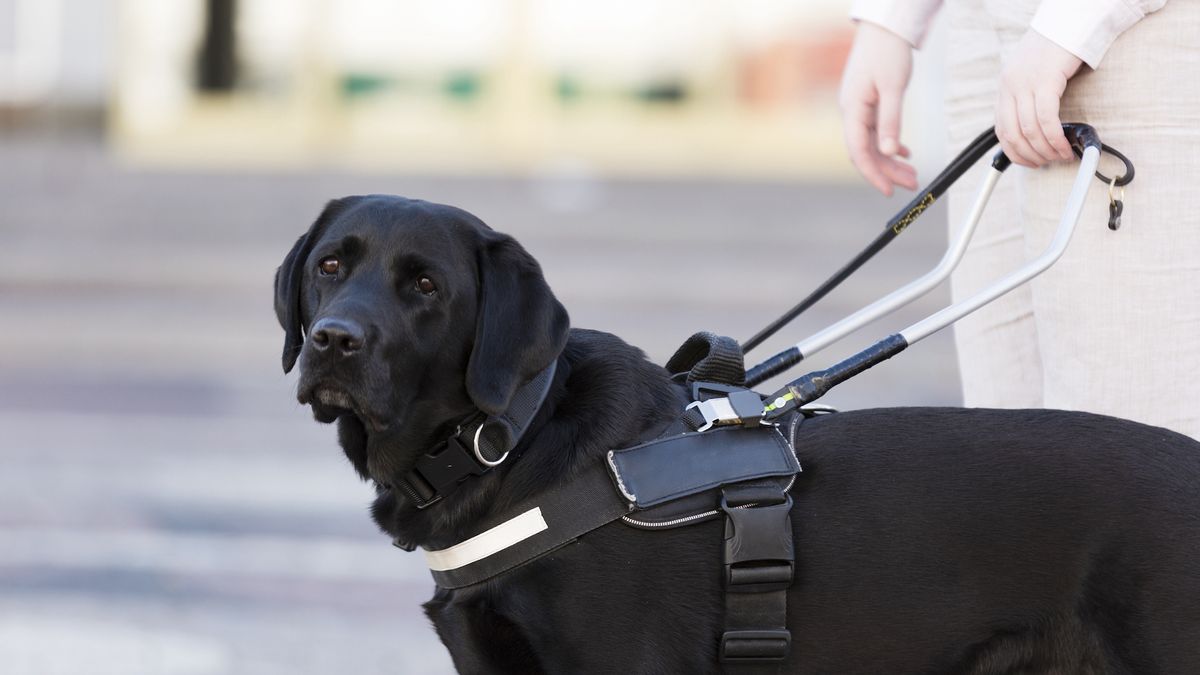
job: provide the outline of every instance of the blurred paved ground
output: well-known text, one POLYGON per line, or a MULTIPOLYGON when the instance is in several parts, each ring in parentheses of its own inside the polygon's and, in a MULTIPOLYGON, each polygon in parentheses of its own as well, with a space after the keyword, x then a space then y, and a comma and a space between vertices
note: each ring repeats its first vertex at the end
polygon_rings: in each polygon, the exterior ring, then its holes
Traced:
MULTIPOLYGON (((572 169, 530 178, 421 178, 326 171, 264 174, 167 173, 120 166, 94 138, 9 138, 0 137, 0 628, 0 670, 9 675, 61 673, 172 674, 446 673, 450 662, 418 609, 433 587, 419 557, 394 550, 367 518, 368 488, 355 480, 329 429, 316 424, 294 400, 294 382, 278 370, 282 338, 271 310, 271 278, 282 256, 330 196, 389 191, 457 204, 517 237, 538 257, 577 325, 614 331, 660 362, 690 333, 703 328, 746 338, 809 290, 876 234, 897 206, 856 187, 708 182, 604 182, 572 169)), ((958 402, 949 335, 938 335, 826 397, 842 408, 958 402)), ((941 254, 944 214, 938 209, 770 347, 795 341, 929 268, 941 254)), ((811 364, 822 367, 945 302, 940 292, 903 315, 864 331, 811 364)))

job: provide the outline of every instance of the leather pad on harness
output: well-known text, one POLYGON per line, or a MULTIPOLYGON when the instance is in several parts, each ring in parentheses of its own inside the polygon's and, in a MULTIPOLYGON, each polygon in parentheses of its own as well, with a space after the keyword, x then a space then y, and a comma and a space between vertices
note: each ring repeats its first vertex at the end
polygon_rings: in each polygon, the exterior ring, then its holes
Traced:
POLYGON ((619 491, 638 509, 645 509, 714 489, 723 485, 775 477, 788 479, 800 471, 800 466, 791 447, 778 427, 765 425, 753 428, 732 427, 715 429, 701 433, 687 433, 659 439, 630 448, 609 452, 608 469, 619 491))

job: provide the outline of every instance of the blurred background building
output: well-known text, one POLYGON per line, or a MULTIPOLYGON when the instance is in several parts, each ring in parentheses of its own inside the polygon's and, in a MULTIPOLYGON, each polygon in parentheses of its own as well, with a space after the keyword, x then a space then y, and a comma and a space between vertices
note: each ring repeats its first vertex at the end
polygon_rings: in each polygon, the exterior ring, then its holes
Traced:
POLYGON ((194 4, 131 0, 124 3, 116 75, 114 130, 123 152, 160 161, 207 161, 265 164, 328 161, 404 169, 486 172, 524 171, 569 160, 609 173, 734 174, 822 173, 818 166, 840 157, 832 93, 852 35, 839 3, 687 1, 427 0, 380 2, 373 0, 223 0, 194 4), (220 150, 228 143, 241 149, 234 156, 220 150))
MULTIPOLYGON (((270 309, 274 267, 329 197, 386 191, 451 203, 518 237, 538 258, 576 325, 615 332, 661 363, 691 333, 704 328, 745 339, 851 257, 898 207, 858 183, 845 157, 834 96, 852 34, 845 0, 610 0, 0 0, 0 491, 0 672, 10 675, 57 673, 447 673, 450 661, 418 609, 433 587, 419 557, 394 550, 368 521, 369 489, 355 480, 328 427, 318 426, 294 400, 294 379, 279 372, 280 332, 270 309)), ((944 213, 936 208, 849 283, 753 356, 763 358, 927 270, 941 254, 944 213)), ((940 335, 833 392, 828 402, 844 407, 958 403, 949 336, 940 335)), ((937 30, 919 60, 904 131, 926 179, 943 163, 937 30)), ((811 364, 820 368, 946 302, 941 292, 849 339, 811 364)))

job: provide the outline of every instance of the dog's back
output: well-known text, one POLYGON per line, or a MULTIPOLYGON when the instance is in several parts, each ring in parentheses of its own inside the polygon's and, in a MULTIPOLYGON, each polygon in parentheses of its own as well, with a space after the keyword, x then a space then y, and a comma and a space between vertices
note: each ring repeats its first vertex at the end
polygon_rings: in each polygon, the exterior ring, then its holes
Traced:
POLYGON ((885 409, 836 414, 807 421, 796 446, 804 471, 794 490, 798 577, 789 598, 794 660, 806 672, 1125 673, 1186 673, 1200 666, 1200 449, 1200 443, 1170 431, 1098 415, 1037 410, 885 409))

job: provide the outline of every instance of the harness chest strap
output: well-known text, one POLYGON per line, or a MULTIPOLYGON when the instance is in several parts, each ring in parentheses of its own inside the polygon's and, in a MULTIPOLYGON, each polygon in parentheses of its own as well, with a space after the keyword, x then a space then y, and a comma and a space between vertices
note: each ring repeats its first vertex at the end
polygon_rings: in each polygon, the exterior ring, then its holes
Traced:
POLYGON ((675 434, 630 448, 609 452, 606 460, 590 460, 574 478, 506 510, 505 515, 485 524, 478 534, 448 548, 425 553, 436 583, 443 588, 457 588, 480 582, 514 568, 562 546, 595 529, 639 509, 644 509, 735 483, 792 476, 800 470, 791 445, 777 427, 761 426, 750 429, 727 427, 703 433, 675 434))
POLYGON ((725 575, 725 630, 721 636, 718 654, 727 674, 763 675, 777 673, 791 651, 791 635, 787 623, 787 594, 794 577, 794 546, 790 513, 793 504, 790 496, 775 483, 731 485, 723 489, 721 507, 726 516, 724 557, 725 575))
POLYGON ((454 589, 473 585, 513 569, 574 541, 579 537, 617 519, 631 511, 631 505, 620 497, 614 487, 603 462, 591 461, 574 479, 517 506, 509 512, 519 514, 489 524, 481 533, 451 547, 435 551, 425 550, 426 559, 436 584, 441 588, 454 589))
POLYGON ((538 506, 458 544, 442 550, 424 550, 426 562, 431 571, 440 572, 462 568, 517 544, 549 528, 539 507, 538 506))

